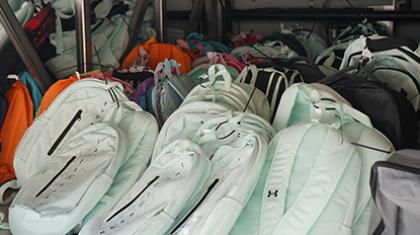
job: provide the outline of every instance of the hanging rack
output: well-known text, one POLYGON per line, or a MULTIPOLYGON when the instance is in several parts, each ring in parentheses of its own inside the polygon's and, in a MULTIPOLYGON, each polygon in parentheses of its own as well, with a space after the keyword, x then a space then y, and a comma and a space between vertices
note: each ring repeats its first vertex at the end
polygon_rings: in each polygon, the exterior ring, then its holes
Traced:
POLYGON ((7 0, 0 0, 0 21, 8 35, 9 38, 29 72, 32 76, 38 85, 41 92, 45 92, 48 87, 52 84, 52 80, 27 35, 19 23, 16 17, 7 0))
POLYGON ((341 21, 346 22, 349 20, 361 20, 365 19, 377 21, 384 20, 396 22, 405 21, 409 21, 420 22, 420 11, 415 11, 411 9, 411 5, 409 0, 407 0, 408 4, 404 4, 405 8, 401 10, 380 10, 369 8, 287 8, 260 8, 245 10, 234 9, 230 0, 222 0, 222 29, 224 37, 233 31, 233 22, 236 21, 259 20, 292 20, 311 21, 315 20, 320 21, 341 21))
POLYGON ((330 9, 302 8, 280 9, 272 9, 260 8, 262 9, 240 10, 234 10, 232 9, 228 10, 233 20, 270 20, 275 19, 307 20, 336 20, 359 19, 381 20, 404 21, 420 21, 420 11, 398 12, 400 11, 380 11, 372 9, 361 8, 347 9, 330 9))

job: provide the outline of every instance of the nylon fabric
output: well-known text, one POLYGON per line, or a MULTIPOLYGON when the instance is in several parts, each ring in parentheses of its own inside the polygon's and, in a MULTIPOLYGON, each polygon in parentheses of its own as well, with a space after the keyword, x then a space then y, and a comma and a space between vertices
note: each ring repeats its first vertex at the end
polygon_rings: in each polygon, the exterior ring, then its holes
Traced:
POLYGON ((127 150, 126 137, 120 130, 107 124, 100 123, 89 127, 70 138, 66 145, 61 146, 51 159, 48 166, 41 169, 25 182, 23 186, 16 196, 10 208, 10 227, 13 234, 64 234, 70 231, 96 204, 110 187, 119 168, 123 163, 125 154, 127 150))
POLYGON ((19 148, 18 146, 24 137, 25 132, 31 125, 33 121, 33 103, 28 90, 21 81, 15 81, 9 91, 5 95, 8 105, 8 107, 4 122, 0 130, 1 149, 0 150, 0 183, 2 184, 8 181, 16 178, 15 174, 16 172, 13 163, 19 148))
POLYGON ((146 171, 144 175, 133 187, 113 210, 89 222, 82 230, 80 234, 114 234, 118 231, 118 234, 164 234, 176 220, 184 207, 204 185, 205 180, 209 174, 210 164, 205 153, 194 143, 188 140, 181 139, 172 143, 155 158, 152 161, 150 166, 146 171), (168 193, 173 196, 167 197, 168 193))
POLYGON ((113 100, 116 98, 121 102, 129 100, 122 91, 121 85, 117 83, 109 83, 107 86, 103 81, 95 79, 84 79, 74 83, 61 93, 43 113, 35 120, 33 125, 28 129, 19 144, 15 153, 14 166, 18 181, 18 185, 21 185, 33 175, 41 169, 45 167, 57 147, 72 136, 88 126, 102 121, 107 112, 114 110, 119 105, 113 100), (112 89, 117 97, 112 97, 108 89, 112 89))
POLYGON ((180 70, 181 74, 186 74, 191 70, 192 62, 189 56, 182 51, 176 47, 169 44, 160 43, 153 37, 148 40, 145 44, 141 44, 133 48, 124 60, 121 66, 122 69, 127 69, 134 63, 136 59, 140 54, 140 48, 143 48, 150 56, 149 60, 147 65, 153 69, 156 69, 157 65, 162 62, 166 59, 172 59, 176 61, 180 64, 180 70))

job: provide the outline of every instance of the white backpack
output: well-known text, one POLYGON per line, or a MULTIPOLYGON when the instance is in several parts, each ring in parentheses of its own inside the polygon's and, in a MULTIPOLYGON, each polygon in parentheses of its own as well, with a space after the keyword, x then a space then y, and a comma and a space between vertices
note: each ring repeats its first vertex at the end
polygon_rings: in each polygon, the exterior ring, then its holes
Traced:
POLYGON ((173 142, 156 157, 152 161, 149 167, 142 177, 122 199, 114 209, 94 218, 85 225, 80 233, 81 235, 98 234, 122 234, 120 235, 143 234, 154 235, 164 234, 177 219, 187 203, 203 188, 210 171, 210 163, 207 156, 198 145, 188 140, 182 139, 173 142))
POLYGON ((125 196, 126 194, 141 177, 149 165, 153 150, 154 144, 158 134, 158 126, 154 117, 150 114, 141 110, 138 105, 130 101, 131 102, 120 103, 120 107, 110 116, 105 118, 105 122, 115 124, 120 130, 126 134, 127 138, 127 152, 125 155, 124 161, 114 179, 111 187, 102 198, 83 220, 78 230, 88 221, 106 211, 113 209, 121 198, 125 196))
POLYGON ((217 117, 231 111, 241 112, 246 110, 252 113, 266 114, 262 116, 268 121, 271 116, 268 101, 255 89, 254 93, 248 88, 243 89, 241 86, 231 83, 231 78, 224 66, 218 65, 214 65, 209 68, 209 82, 198 85, 189 93, 180 107, 170 116, 162 127, 156 142, 153 156, 157 156, 160 151, 168 144, 177 139, 182 138, 192 139, 199 127, 206 121, 217 117), (220 76, 226 80, 220 81, 215 80, 220 76))
POLYGON ((16 196, 9 210, 9 219, 11 231, 15 235, 24 234, 44 235, 51 234, 64 234, 71 231, 91 210, 112 185, 113 180, 124 160, 127 149, 127 140, 125 134, 118 129, 107 124, 99 123, 86 128, 67 141, 65 145, 61 145, 51 157, 47 166, 45 166, 27 180, 16 196))
POLYGON ((47 165, 58 148, 69 139, 87 127, 96 123, 103 122, 105 115, 113 112, 118 107, 120 102, 129 101, 123 92, 122 86, 117 83, 110 83, 106 84, 102 81, 97 79, 84 79, 74 83, 62 92, 52 103, 47 110, 40 115, 26 131, 17 148, 14 159, 14 167, 18 186, 21 186, 32 176, 47 165))
POLYGON ((215 118, 204 122, 193 138, 208 154, 212 165, 212 169, 207 182, 208 188, 200 193, 200 197, 195 200, 194 207, 189 207, 188 212, 179 223, 177 223, 170 229, 170 234, 198 234, 202 235, 221 234, 219 235, 228 234, 233 226, 252 193, 265 160, 266 152, 268 144, 274 133, 269 123, 263 119, 253 114, 245 113, 234 113, 230 114, 225 114, 224 117, 215 118))

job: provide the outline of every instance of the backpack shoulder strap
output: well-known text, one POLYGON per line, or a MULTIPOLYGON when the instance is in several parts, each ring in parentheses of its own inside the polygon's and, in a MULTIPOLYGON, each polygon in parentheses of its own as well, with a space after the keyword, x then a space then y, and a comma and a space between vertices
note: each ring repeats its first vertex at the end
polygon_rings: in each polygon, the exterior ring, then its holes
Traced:
MULTIPOLYGON (((339 185, 345 183, 350 179, 352 183, 349 186, 354 193, 346 198, 350 205, 342 215, 342 225, 341 230, 347 230, 351 226, 354 212, 356 208, 356 204, 358 188, 358 182, 361 166, 361 162, 359 157, 356 152, 354 147, 347 143, 339 144, 341 142, 338 131, 332 128, 327 127, 324 141, 308 179, 295 201, 276 224, 273 234, 307 234, 316 223, 318 218, 326 209, 330 201, 333 197, 339 185), (346 182, 342 182, 344 175, 352 175, 352 177, 346 178, 346 182)), ((294 162, 304 137, 310 133, 312 128, 316 128, 317 124, 304 125, 301 129, 294 128, 286 130, 292 133, 290 136, 298 136, 298 141, 292 143, 288 140, 282 139, 288 143, 279 145, 270 170, 271 174, 280 171, 282 175, 269 177, 266 186, 266 190, 273 188, 272 184, 274 180, 279 183, 275 188, 279 188, 278 193, 282 198, 286 199, 288 190, 289 184, 284 182, 290 182, 289 177, 291 176, 294 162)), ((280 203, 273 201, 269 201, 268 196, 264 198, 263 211, 267 213, 273 213, 285 211, 285 200, 280 203), (276 207, 273 202, 278 205, 276 207)), ((317 128, 317 132, 321 130, 317 128)))

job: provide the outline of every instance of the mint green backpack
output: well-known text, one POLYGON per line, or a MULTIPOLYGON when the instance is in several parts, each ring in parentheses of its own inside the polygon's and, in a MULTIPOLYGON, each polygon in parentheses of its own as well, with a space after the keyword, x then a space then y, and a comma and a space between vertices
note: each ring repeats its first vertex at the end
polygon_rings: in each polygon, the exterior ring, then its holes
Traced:
POLYGON ((277 113, 274 120, 273 127, 280 131, 270 144, 266 162, 255 191, 232 231, 232 234, 367 234, 371 210, 373 206, 369 188, 370 167, 377 161, 385 159, 393 149, 392 144, 379 132, 372 128, 369 118, 362 113, 354 109, 341 97, 327 88, 317 85, 298 83, 287 89, 283 96, 277 113))

